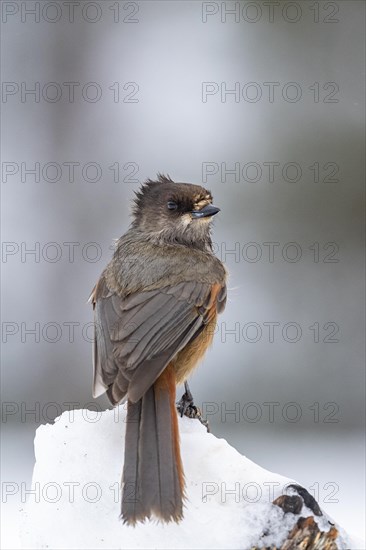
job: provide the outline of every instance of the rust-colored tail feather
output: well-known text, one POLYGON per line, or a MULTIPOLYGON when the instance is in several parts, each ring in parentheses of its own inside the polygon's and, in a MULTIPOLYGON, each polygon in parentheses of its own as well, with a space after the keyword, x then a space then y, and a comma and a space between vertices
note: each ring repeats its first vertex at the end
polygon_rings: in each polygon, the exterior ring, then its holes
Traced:
POLYGON ((133 525, 138 521, 143 521, 153 516, 164 522, 174 521, 178 522, 183 516, 184 482, 184 476, 180 452, 177 411, 175 403, 175 393, 176 385, 174 369, 172 365, 168 365, 152 387, 151 387, 137 403, 128 402, 125 448, 125 458, 123 474, 122 506, 121 515, 124 522, 133 525))

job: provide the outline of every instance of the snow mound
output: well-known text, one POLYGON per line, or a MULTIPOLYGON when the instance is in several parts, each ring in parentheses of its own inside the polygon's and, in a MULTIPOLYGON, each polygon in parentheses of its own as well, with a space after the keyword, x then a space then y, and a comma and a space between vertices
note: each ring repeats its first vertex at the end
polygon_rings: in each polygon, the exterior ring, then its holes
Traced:
MULTIPOLYGON (((124 454, 125 404, 114 409, 96 413, 85 409, 64 412, 53 424, 43 425, 36 431, 35 444, 36 463, 33 471, 32 490, 25 509, 21 535, 23 548, 104 549, 184 549, 188 548, 203 549, 249 549, 254 546, 280 546, 299 518, 314 515, 304 506, 300 515, 289 513, 285 514, 281 508, 272 504, 273 500, 285 492, 286 486, 294 481, 265 470, 240 454, 224 440, 208 433, 198 421, 185 418, 179 419, 182 457, 185 471, 187 498, 183 522, 164 525, 153 521, 133 527, 123 525, 119 519, 120 505, 120 483, 124 454)), ((340 529, 341 534, 337 540, 338 548, 350 548, 350 542, 346 534, 340 529)), ((315 518, 321 531, 328 531, 330 527, 326 516, 315 518)))

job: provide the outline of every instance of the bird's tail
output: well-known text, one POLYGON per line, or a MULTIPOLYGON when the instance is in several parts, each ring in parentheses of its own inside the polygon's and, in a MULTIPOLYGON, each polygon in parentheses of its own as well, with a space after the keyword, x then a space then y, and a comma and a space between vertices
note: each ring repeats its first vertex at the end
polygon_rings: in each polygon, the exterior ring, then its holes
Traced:
POLYGON ((169 364, 164 371, 153 385, 138 402, 134 403, 128 401, 128 405, 124 461, 121 517, 125 523, 134 525, 138 521, 143 521, 153 516, 164 522, 181 520, 183 515, 184 483, 184 476, 180 452, 177 412, 175 402, 176 385, 174 368, 169 364))

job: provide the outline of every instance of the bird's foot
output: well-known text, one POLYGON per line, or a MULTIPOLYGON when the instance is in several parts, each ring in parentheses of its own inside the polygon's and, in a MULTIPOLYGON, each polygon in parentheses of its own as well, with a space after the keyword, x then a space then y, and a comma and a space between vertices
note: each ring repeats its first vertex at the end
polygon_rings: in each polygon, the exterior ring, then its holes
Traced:
POLYGON ((192 419, 198 419, 206 428, 207 432, 209 432, 209 425, 207 420, 203 419, 200 409, 194 405, 193 396, 189 390, 185 392, 180 400, 177 404, 177 408, 178 412, 181 417, 186 416, 192 419))

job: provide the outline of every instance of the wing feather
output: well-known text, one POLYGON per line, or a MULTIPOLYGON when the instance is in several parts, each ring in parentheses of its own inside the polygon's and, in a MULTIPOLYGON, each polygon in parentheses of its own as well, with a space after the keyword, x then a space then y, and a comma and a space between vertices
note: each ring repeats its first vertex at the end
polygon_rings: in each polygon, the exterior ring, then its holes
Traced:
POLYGON ((225 284, 218 293, 209 283, 184 282, 171 286, 149 291, 136 293, 126 297, 122 297, 110 291, 102 275, 91 296, 95 311, 94 376, 93 396, 97 396, 106 391, 111 401, 118 404, 127 393, 130 401, 135 402, 140 399, 174 357, 186 344, 197 336, 212 317, 212 304, 216 302, 217 309, 224 307, 226 298, 225 284))

